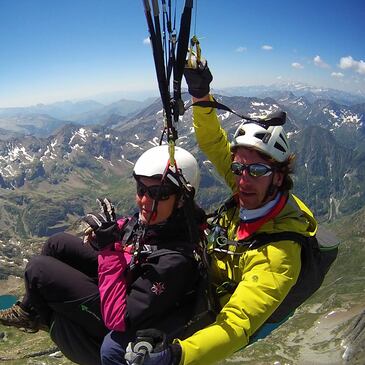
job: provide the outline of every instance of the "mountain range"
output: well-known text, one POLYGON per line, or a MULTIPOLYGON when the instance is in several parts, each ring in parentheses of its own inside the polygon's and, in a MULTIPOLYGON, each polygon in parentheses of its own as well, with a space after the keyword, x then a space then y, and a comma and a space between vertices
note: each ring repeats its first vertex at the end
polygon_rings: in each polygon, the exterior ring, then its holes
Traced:
POLYGON ((268 97, 279 98, 281 93, 291 92, 300 97, 303 96, 312 102, 319 99, 326 99, 335 101, 341 104, 352 104, 363 103, 365 100, 365 94, 360 91, 355 94, 340 90, 329 88, 317 87, 299 82, 282 82, 270 85, 230 87, 217 91, 228 96, 253 96, 263 98, 268 97))
MULTIPOLYGON (((141 152, 159 143, 163 119, 161 103, 158 99, 129 117, 116 115, 103 123, 99 119, 97 126, 90 122, 83 125, 71 123, 59 127, 52 135, 45 137, 30 135, 14 136, 11 131, 8 139, 0 140, 0 197, 4 202, 2 210, 13 207, 20 217, 17 224, 2 220, 6 226, 6 231, 25 237, 32 235, 47 235, 54 231, 50 227, 67 225, 74 216, 80 215, 92 207, 90 199, 101 191, 115 191, 115 197, 127 202, 127 208, 133 206, 133 194, 129 186, 132 167, 141 152), (64 208, 57 213, 47 214, 47 219, 40 218, 43 227, 38 226, 37 221, 27 222, 30 206, 44 200, 49 201, 50 210, 54 202, 62 198, 64 208), (125 195, 126 189, 131 194, 125 195), (115 182, 120 180, 120 186, 115 182)), ((263 117, 279 109, 287 111, 286 129, 292 148, 297 156, 296 172, 294 176, 295 192, 307 202, 322 220, 333 219, 361 208, 365 202, 365 158, 364 127, 365 103, 352 105, 339 104, 332 100, 319 99, 312 102, 291 92, 285 92, 279 99, 235 96, 231 97, 216 95, 217 100, 239 113, 255 117, 263 117)), ((179 136, 178 145, 188 149, 197 156, 201 166, 202 182, 200 201, 205 208, 218 203, 228 192, 209 162, 197 148, 191 124, 192 110, 188 108, 178 123, 179 136)), ((224 111, 218 111, 218 117, 230 137, 242 120, 234 114, 224 111)), ((52 127, 41 118, 27 116, 28 131, 37 130, 49 134, 52 127)), ((186 94, 185 105, 190 106, 186 94)))
POLYGON ((83 125, 105 124, 117 117, 119 118, 130 115, 142 109, 150 104, 156 98, 149 98, 143 101, 121 99, 108 104, 104 104, 91 100, 87 100, 75 102, 67 101, 48 104, 40 104, 28 107, 22 107, 0 108, 0 128, 21 134, 43 137, 49 136, 57 131, 61 127, 71 122, 83 125))
MULTIPOLYGON (((360 341, 365 334, 354 325, 364 322, 365 314, 361 315, 365 298, 363 287, 364 273, 365 162, 364 121, 365 103, 358 95, 349 102, 344 95, 340 98, 316 97, 290 90, 272 90, 271 94, 259 96, 216 95, 216 99, 241 114, 262 118, 279 109, 287 112, 286 128, 291 146, 297 157, 293 191, 309 205, 319 219, 340 236, 342 242, 338 258, 320 290, 296 312, 295 316, 266 339, 246 349, 219 365, 231 363, 250 364, 364 364, 365 352, 360 341)), ((95 106, 94 110, 75 111, 69 104, 69 113, 58 119, 49 113, 47 117, 57 119, 60 123, 49 124, 32 110, 28 112, 23 109, 20 114, 0 111, 0 118, 5 118, 11 125, 1 124, 0 153, 0 279, 0 284, 11 281, 14 275, 21 277, 28 258, 39 250, 45 238, 53 233, 66 230, 77 234, 80 217, 96 208, 95 198, 107 196, 115 203, 118 214, 130 214, 134 209, 135 186, 131 175, 134 163, 144 150, 159 144, 163 122, 162 106, 158 99, 145 106, 140 106, 131 113, 117 111, 110 106, 111 113, 100 112, 107 106, 95 106), (82 119, 70 123, 72 113, 85 116, 83 124, 82 119), (95 118, 86 117, 93 114, 95 118)), ((192 113, 188 96, 184 94, 184 102, 187 109, 177 124, 179 136, 177 144, 191 151, 199 161, 202 177, 197 201, 210 212, 229 196, 229 192, 209 161, 198 149, 191 123, 192 113)), ((43 335, 39 333, 37 345, 25 345, 24 335, 10 329, 4 336, 10 340, 16 352, 38 350, 43 346, 53 348, 43 335)), ((243 119, 227 111, 218 111, 218 117, 230 138, 243 119)), ((65 359, 42 357, 42 364, 69 364, 65 359)), ((0 337, 0 360, 9 347, 0 337)), ((24 359, 13 364, 24 364, 24 359)))

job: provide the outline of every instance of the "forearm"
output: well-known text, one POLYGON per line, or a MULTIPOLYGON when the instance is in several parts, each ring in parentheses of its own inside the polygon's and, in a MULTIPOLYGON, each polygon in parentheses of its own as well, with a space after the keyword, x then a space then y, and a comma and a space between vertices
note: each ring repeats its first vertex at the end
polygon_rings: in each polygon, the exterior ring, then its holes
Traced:
POLYGON ((110 249, 105 249, 100 252, 98 257, 99 271, 99 290, 101 302, 101 310, 103 319, 105 324, 108 329, 123 332, 126 328, 125 320, 127 307, 127 286, 125 272, 130 256, 129 254, 123 252, 113 251, 110 249))
MULTIPOLYGON (((194 106, 193 109, 193 125, 195 132, 196 138, 200 148, 214 166, 219 174, 224 178, 228 186, 234 191, 236 190, 236 186, 235 181, 230 169, 231 159, 230 145, 226 133, 220 125, 216 112, 214 108, 194 106)), ((196 99, 199 101, 203 101, 212 100, 210 96, 203 99, 196 99)))

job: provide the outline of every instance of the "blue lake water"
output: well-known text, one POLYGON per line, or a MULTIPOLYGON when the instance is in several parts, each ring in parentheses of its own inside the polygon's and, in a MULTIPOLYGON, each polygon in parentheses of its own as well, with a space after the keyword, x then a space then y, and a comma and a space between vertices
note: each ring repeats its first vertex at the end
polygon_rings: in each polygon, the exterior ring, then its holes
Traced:
POLYGON ((0 310, 3 309, 9 308, 10 307, 14 304, 16 303, 17 299, 18 298, 13 295, 0 295, 0 310))

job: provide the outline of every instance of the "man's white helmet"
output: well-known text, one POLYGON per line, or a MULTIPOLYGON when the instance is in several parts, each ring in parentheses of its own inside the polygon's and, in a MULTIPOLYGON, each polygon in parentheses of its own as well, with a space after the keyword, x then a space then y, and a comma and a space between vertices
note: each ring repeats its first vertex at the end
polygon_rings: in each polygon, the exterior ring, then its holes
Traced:
POLYGON ((289 157, 290 153, 289 144, 284 130, 282 126, 270 126, 266 128, 258 124, 254 123, 243 122, 237 129, 231 143, 231 150, 237 147, 248 147, 259 151, 271 157, 278 162, 283 162, 289 157))
MULTIPOLYGON (((169 156, 168 145, 160 145, 152 148, 144 152, 137 161, 134 167, 134 175, 140 176, 161 178, 165 170, 169 160, 169 156)), ((197 192, 200 180, 200 173, 198 164, 195 158, 191 153, 180 147, 175 147, 175 159, 177 167, 181 170, 184 177, 197 192)), ((170 173, 166 176, 173 184, 179 186, 178 182, 170 173)), ((170 171, 175 172, 175 168, 170 166, 170 171)))

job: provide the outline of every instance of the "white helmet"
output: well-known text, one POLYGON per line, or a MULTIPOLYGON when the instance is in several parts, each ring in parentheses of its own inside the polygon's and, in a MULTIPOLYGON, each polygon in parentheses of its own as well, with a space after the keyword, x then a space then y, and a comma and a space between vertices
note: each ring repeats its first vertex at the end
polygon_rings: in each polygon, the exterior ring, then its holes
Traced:
MULTIPOLYGON (((155 177, 160 178, 165 171, 169 158, 169 145, 161 145, 152 148, 144 152, 139 158, 135 164, 133 172, 136 176, 155 177)), ((197 192, 200 180, 200 173, 197 161, 191 153, 180 147, 175 147, 175 159, 177 167, 180 169, 184 177, 197 192)), ((178 181, 170 173, 166 176, 173 184, 179 186, 178 181)), ((171 171, 175 172, 174 168, 169 167, 171 171)))
POLYGON ((269 156, 278 162, 283 162, 290 156, 290 150, 288 141, 282 126, 274 126, 264 127, 258 124, 250 122, 243 122, 237 129, 231 143, 231 150, 239 146, 252 148, 261 152, 269 156))

